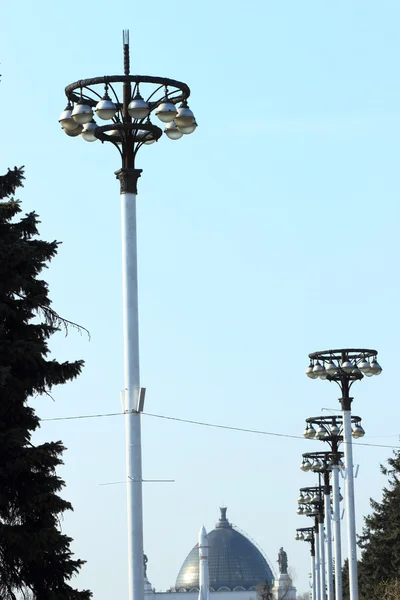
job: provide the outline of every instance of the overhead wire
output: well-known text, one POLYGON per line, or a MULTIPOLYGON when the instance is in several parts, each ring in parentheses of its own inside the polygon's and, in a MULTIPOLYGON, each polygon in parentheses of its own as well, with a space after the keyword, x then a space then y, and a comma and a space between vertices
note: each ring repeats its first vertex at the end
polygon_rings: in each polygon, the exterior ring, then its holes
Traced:
MULTIPOLYGON (((200 426, 213 428, 252 434, 304 440, 304 436, 300 435, 294 435, 248 428, 238 427, 188 419, 165 415, 143 412, 142 415, 144 416, 172 421, 200 426)), ((73 420, 78 420, 96 418, 102 418, 118 416, 122 416, 126 414, 125 412, 116 412, 114 413, 104 413, 84 415, 78 415, 61 417, 45 418, 40 420, 43 422, 49 422, 73 420)), ((380 444, 373 444, 365 442, 356 441, 357 446, 377 447, 395 449, 400 449, 400 446, 380 444)))

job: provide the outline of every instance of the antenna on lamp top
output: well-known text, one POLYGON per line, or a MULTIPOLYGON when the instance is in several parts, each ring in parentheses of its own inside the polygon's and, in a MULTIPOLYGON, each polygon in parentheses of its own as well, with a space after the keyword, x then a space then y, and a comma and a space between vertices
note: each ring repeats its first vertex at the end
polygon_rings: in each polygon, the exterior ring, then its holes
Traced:
POLYGON ((123 40, 124 62, 124 74, 129 76, 130 70, 129 47, 129 30, 124 28, 123 33, 123 40))

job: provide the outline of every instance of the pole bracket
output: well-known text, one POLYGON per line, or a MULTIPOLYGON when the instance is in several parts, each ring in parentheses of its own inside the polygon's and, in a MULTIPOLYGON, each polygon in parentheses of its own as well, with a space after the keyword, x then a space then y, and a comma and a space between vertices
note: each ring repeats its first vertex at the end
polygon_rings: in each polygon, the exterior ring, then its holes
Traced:
POLYGON ((146 392, 146 388, 140 387, 142 388, 138 388, 138 392, 134 400, 134 406, 130 408, 126 408, 129 406, 128 401, 128 390, 122 390, 120 393, 121 399, 122 409, 125 414, 133 413, 137 414, 143 412, 146 392))

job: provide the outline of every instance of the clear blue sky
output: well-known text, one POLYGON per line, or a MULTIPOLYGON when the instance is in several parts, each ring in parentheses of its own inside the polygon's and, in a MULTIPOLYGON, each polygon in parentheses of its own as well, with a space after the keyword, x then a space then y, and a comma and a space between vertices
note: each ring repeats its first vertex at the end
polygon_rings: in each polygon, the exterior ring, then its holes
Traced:
MULTIPOLYGON (((92 340, 72 332, 66 340, 61 333, 52 344, 55 358, 87 360, 79 381, 55 391, 55 404, 45 397, 34 402, 42 417, 119 411, 123 384, 118 185, 112 172, 120 166, 115 149, 66 137, 56 121, 65 104, 64 87, 73 80, 121 72, 121 29, 130 28, 133 71, 181 79, 190 85, 199 128, 195 134, 177 142, 166 140, 142 149, 137 166, 144 169, 139 191, 140 310, 142 382, 147 388, 146 411, 156 413, 291 434, 302 433, 305 417, 320 414, 322 407, 338 408, 337 390, 325 382, 306 379, 307 353, 331 347, 362 346, 379 349, 384 373, 355 386, 354 411, 362 416, 369 443, 398 443, 399 283, 398 277, 400 93, 399 75, 399 1, 256 0, 223 2, 96 2, 41 3, 24 0, 3 4, 0 27, 1 172, 14 165, 26 165, 26 186, 19 194, 25 209, 40 213, 42 237, 64 241, 58 256, 47 273, 55 309, 91 330, 92 340)), ((277 550, 283 545, 296 572, 298 592, 307 591, 308 546, 294 541, 295 528, 309 523, 296 515, 298 487, 315 484, 312 475, 300 472, 301 453, 316 449, 312 442, 219 431, 143 417, 144 477, 175 480, 174 484, 146 484, 144 493, 145 541, 150 581, 158 590, 170 587, 202 524, 212 530, 222 503, 228 506, 228 518, 258 541, 276 568, 277 550)), ((62 526, 74 539, 74 551, 88 561, 76 584, 92 588, 96 600, 126 597, 125 485, 99 485, 125 479, 123 419, 118 418, 43 423, 39 439, 63 439, 68 449, 62 474, 68 483, 64 494, 76 509, 62 526)), ((378 467, 391 450, 359 446, 354 453, 360 468, 356 491, 360 527, 371 496, 379 498, 383 482, 378 467)))

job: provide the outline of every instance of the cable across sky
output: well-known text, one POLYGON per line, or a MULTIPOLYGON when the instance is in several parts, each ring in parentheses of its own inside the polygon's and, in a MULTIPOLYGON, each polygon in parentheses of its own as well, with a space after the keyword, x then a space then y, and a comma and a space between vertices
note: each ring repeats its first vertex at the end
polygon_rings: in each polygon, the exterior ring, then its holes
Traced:
MULTIPOLYGON (((275 432, 231 426, 194 420, 186 419, 178 417, 143 412, 142 415, 144 416, 172 421, 199 426, 208 427, 226 430, 252 434, 304 440, 304 435, 294 435, 275 432)), ((113 413, 107 413, 58 417, 41 419, 42 422, 49 422, 86 419, 122 416, 126 413, 123 412, 117 412, 113 413)), ((363 442, 356 442, 356 446, 379 447, 400 450, 400 446, 381 444, 374 444, 363 442)))

